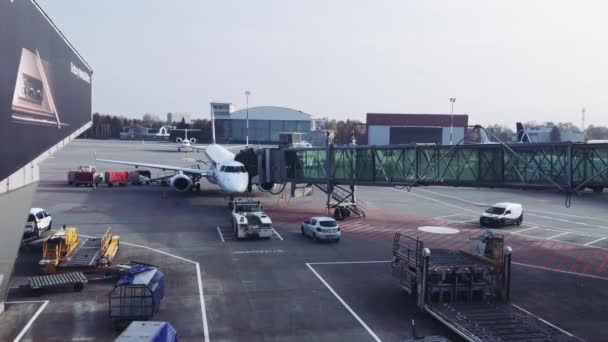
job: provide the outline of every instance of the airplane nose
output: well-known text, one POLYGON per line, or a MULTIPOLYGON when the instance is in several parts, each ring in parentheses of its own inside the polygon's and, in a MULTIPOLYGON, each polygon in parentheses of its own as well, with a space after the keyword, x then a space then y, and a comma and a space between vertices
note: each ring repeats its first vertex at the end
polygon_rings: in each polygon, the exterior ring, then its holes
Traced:
POLYGON ((229 181, 224 184, 223 185, 223 191, 230 194, 235 193, 242 193, 246 191, 247 190, 248 182, 248 178, 246 177, 240 177, 236 176, 238 177, 230 177, 233 179, 229 179, 229 181))

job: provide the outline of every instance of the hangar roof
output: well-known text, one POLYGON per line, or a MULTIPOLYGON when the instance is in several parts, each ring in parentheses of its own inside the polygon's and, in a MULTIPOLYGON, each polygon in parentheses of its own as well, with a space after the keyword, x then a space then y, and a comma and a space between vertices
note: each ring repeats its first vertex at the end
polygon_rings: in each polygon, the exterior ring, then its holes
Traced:
MULTIPOLYGON (((311 121, 311 115, 291 108, 270 106, 262 106, 258 107, 249 107, 249 120, 276 120, 307 121, 311 121)), ((242 109, 237 111, 230 113, 230 119, 246 119, 246 109, 242 109)))
MULTIPOLYGON (((387 113, 367 113, 367 117, 366 121, 367 125, 408 126, 427 126, 446 127, 450 126, 452 114, 409 114, 387 113)), ((466 127, 468 124, 468 115, 464 114, 453 114, 453 125, 457 127, 466 127)))

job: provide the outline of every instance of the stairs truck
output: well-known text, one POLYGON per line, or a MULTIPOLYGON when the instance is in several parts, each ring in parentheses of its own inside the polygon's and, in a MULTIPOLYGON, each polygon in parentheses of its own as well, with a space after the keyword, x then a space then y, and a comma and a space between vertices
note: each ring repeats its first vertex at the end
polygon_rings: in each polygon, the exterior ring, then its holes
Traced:
POLYGON ((236 200, 231 203, 232 212, 231 213, 231 220, 232 228, 237 239, 252 237, 265 238, 271 238, 273 233, 272 221, 268 215, 263 211, 263 207, 259 201, 252 201, 236 200))
POLYGON ((417 296, 417 305, 420 310, 427 312, 467 341, 476 342, 520 341, 574 341, 578 339, 569 333, 517 306, 510 303, 511 263, 512 248, 504 247, 504 236, 487 230, 475 239, 467 249, 451 250, 426 248, 423 241, 402 233, 396 233, 393 240, 392 273, 403 289, 411 295, 417 296))

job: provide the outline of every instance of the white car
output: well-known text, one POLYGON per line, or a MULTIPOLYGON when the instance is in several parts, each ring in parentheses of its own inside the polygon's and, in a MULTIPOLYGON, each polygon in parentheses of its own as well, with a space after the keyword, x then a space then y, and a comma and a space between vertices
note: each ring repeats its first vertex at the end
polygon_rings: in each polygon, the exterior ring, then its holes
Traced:
POLYGON ((339 243, 341 237, 341 233, 340 228, 338 224, 335 219, 328 217, 313 217, 303 222, 301 229, 302 235, 309 236, 316 240, 332 240, 339 243))
POLYGON ((312 148, 313 146, 309 142, 305 141, 300 141, 302 142, 298 143, 297 147, 304 148, 312 148))
POLYGON ((485 210, 485 212, 481 215, 480 220, 480 226, 489 225, 494 225, 501 227, 511 224, 520 225, 523 220, 523 209, 521 204, 516 203, 504 202, 500 202, 502 203, 497 203, 485 210))
POLYGON ((50 230, 52 225, 52 219, 51 215, 47 213, 44 209, 38 208, 32 208, 30 211, 26 224, 25 223, 24 235, 31 235, 40 236, 42 231, 50 230))

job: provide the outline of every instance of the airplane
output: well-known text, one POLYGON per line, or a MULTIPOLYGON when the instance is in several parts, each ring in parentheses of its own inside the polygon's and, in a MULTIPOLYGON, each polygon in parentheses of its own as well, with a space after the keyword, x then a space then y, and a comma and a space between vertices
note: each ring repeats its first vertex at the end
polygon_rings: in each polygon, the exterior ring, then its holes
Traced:
MULTIPOLYGON (((516 143, 530 143, 531 141, 529 136, 522 123, 520 122, 516 122, 517 134, 517 139, 516 143)), ((479 131, 481 144, 499 144, 499 142, 492 141, 487 135, 486 131, 484 129, 480 129, 479 131)))
POLYGON ((210 182, 217 185, 223 193, 228 194, 232 199, 236 195, 243 193, 247 190, 249 183, 249 176, 243 164, 235 160, 235 154, 227 148, 217 144, 215 140, 215 129, 213 111, 212 112, 212 143, 204 148, 194 147, 202 150, 211 163, 205 163, 211 167, 209 169, 205 169, 158 164, 104 159, 95 159, 102 162, 126 165, 156 169, 174 171, 177 173, 170 178, 170 185, 173 190, 180 192, 186 192, 190 190, 200 191, 200 179, 205 178, 210 182))
POLYGON ((167 147, 177 148, 177 151, 180 152, 183 150, 185 152, 190 152, 203 151, 208 146, 200 145, 195 145, 197 140, 193 137, 188 140, 188 131, 196 131, 198 130, 186 129, 173 129, 181 132, 182 130, 186 133, 183 139, 181 137, 177 137, 174 144, 154 144, 154 146, 158 146, 167 147))

